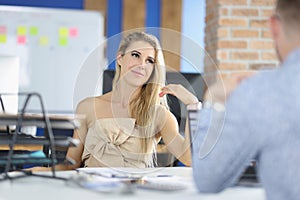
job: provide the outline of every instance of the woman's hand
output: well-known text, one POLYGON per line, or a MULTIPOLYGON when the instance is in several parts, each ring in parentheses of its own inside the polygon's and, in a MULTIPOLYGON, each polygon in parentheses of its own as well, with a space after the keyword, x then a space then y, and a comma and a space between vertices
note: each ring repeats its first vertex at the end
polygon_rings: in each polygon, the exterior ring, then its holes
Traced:
POLYGON ((38 167, 35 167, 24 169, 26 171, 38 172, 43 171, 51 171, 51 168, 47 167, 42 167, 36 166, 38 167))
POLYGON ((161 89, 161 91, 159 94, 160 97, 162 97, 166 94, 170 94, 176 97, 182 102, 186 105, 198 103, 198 100, 196 96, 195 96, 189 91, 181 85, 179 84, 169 84, 167 85, 161 89))

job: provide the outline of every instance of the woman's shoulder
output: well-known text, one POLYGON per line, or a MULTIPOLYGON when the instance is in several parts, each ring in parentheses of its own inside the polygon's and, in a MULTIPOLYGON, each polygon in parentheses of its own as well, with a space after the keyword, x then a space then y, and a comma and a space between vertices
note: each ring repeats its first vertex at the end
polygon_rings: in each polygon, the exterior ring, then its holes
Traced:
POLYGON ((170 108, 165 107, 167 106, 161 105, 156 105, 155 108, 157 114, 159 115, 163 115, 163 116, 167 115, 172 114, 169 109, 170 108))
POLYGON ((162 105, 157 105, 156 108, 156 112, 154 120, 155 120, 157 124, 162 125, 160 124, 165 124, 166 122, 171 120, 172 121, 176 120, 176 118, 172 112, 166 107, 162 105))
POLYGON ((77 111, 85 111, 85 112, 91 109, 94 109, 96 105, 96 107, 97 107, 110 102, 110 96, 111 96, 110 92, 103 95, 90 97, 87 97, 79 102, 77 106, 77 111))

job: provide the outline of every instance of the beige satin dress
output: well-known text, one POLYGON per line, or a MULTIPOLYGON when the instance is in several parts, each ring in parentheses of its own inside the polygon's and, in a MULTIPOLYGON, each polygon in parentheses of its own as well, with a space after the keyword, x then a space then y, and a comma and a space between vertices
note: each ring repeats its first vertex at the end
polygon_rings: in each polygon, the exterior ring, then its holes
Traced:
POLYGON ((131 118, 107 118, 103 119, 97 119, 91 127, 89 127, 85 140, 84 149, 82 156, 82 161, 85 167, 131 167, 138 168, 153 167, 153 150, 155 150, 158 140, 153 135, 153 142, 151 142, 152 146, 152 151, 147 153, 142 153, 141 144, 141 139, 140 133, 135 126, 135 119, 131 118))

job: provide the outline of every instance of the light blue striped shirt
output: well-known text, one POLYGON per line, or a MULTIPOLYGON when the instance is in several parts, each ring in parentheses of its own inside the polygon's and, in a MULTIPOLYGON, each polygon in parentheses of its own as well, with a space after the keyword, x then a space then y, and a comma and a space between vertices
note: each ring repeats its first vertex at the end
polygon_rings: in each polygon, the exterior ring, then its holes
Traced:
POLYGON ((280 68, 261 72, 254 76, 242 82, 229 98, 227 102, 225 112, 217 112, 210 108, 205 108, 201 110, 199 114, 200 122, 196 132, 196 138, 193 143, 193 158, 194 180, 200 192, 218 192, 235 184, 251 160, 256 159, 259 179, 265 189, 267 198, 271 200, 282 199, 287 199, 291 200, 300 198, 300 82, 300 49, 297 49, 289 55, 280 68), (206 136, 208 143, 213 147, 210 152, 205 147, 207 155, 200 154, 200 149, 206 136), (217 142, 213 145, 217 138, 217 142))

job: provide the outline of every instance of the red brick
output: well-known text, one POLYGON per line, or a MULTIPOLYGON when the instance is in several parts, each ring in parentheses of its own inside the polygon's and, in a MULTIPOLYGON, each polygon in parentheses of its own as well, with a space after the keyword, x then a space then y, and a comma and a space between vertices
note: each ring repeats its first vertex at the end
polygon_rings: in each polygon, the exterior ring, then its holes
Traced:
POLYGON ((250 30, 246 29, 248 30, 232 30, 232 36, 235 37, 248 37, 246 38, 254 37, 258 37, 259 35, 259 31, 255 30, 250 30))
POLYGON ((250 24, 252 28, 253 27, 265 28, 269 28, 269 25, 268 20, 251 20, 250 24))
POLYGON ((248 25, 248 21, 245 19, 230 19, 226 18, 224 19, 225 18, 219 20, 219 25, 224 26, 239 27, 246 26, 248 25))
POLYGON ((256 9, 233 9, 232 11, 232 15, 235 16, 247 16, 245 17, 250 16, 258 16, 259 14, 258 10, 256 9))
POLYGON ((219 0, 219 4, 222 5, 247 5, 247 0, 219 0))
POLYGON ((251 41, 251 48, 256 49, 260 49, 258 50, 263 49, 273 49, 274 47, 274 43, 270 41, 251 41))
POLYGON ((218 64, 220 70, 243 70, 247 68, 247 65, 246 64, 238 63, 227 63, 221 62, 220 64, 219 62, 219 66, 218 64))
POLYGON ((230 41, 227 40, 223 41, 219 41, 218 44, 218 48, 222 49, 227 48, 236 48, 240 49, 240 48, 244 49, 247 48, 247 42, 245 41, 230 41))
POLYGON ((262 63, 258 64, 256 63, 254 64, 250 64, 250 67, 249 68, 253 70, 260 70, 273 69, 277 67, 278 65, 274 63, 262 63))
POLYGON ((262 16, 265 17, 270 17, 274 12, 274 10, 273 9, 270 9, 266 10, 262 10, 262 16))
POLYGON ((236 60, 258 60, 259 56, 257 52, 234 52, 232 53, 231 54, 231 59, 236 60))
POLYGON ((222 16, 227 16, 228 14, 228 9, 226 8, 221 8, 219 14, 222 16))
POLYGON ((271 32, 268 30, 266 30, 262 32, 262 37, 265 38, 272 38, 271 32))
POLYGON ((276 0, 252 0, 251 3, 251 5, 258 6, 271 6, 275 7, 275 4, 276 0))
POLYGON ((218 31, 217 36, 220 37, 228 37, 228 29, 222 28, 218 29, 218 31))
POLYGON ((226 51, 217 50, 217 59, 220 60, 227 60, 228 58, 228 52, 226 51))
POLYGON ((206 23, 210 21, 216 17, 214 13, 213 12, 207 15, 206 16, 205 21, 206 23))
POLYGON ((262 55, 262 59, 265 60, 270 60, 274 61, 277 60, 277 55, 275 53, 271 52, 264 52, 262 55))
POLYGON ((207 0, 206 2, 206 6, 211 6, 215 7, 218 3, 219 0, 207 0))

